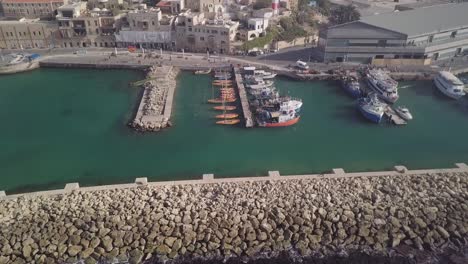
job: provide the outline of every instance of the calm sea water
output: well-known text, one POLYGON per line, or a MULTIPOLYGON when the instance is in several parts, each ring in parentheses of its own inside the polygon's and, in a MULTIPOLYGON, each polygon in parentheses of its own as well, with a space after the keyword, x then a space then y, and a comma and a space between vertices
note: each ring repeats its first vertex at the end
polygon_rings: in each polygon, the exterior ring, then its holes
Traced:
POLYGON ((135 133, 125 125, 132 118, 141 90, 129 86, 130 82, 143 78, 142 73, 130 71, 110 71, 41 69, 28 73, 0 77, 0 189, 15 192, 60 188, 69 182, 78 182, 82 185, 89 185, 131 182, 137 177, 148 177, 151 181, 200 178, 203 173, 213 173, 219 177, 266 175, 268 170, 278 170, 283 174, 318 173, 341 167, 348 171, 379 170, 390 169, 395 165, 402 164, 412 169, 421 168, 452 167, 455 162, 468 162, 468 97, 458 101, 447 99, 438 93, 430 82, 412 82, 402 83, 400 104, 409 107, 415 119, 406 126, 398 127, 386 124, 375 125, 362 118, 355 107, 355 102, 333 83, 323 82, 296 82, 284 79, 277 79, 277 86, 283 93, 302 98, 304 102, 301 121, 294 127, 271 129, 262 128, 246 129, 241 126, 216 126, 214 117, 216 113, 206 101, 212 93, 209 77, 184 73, 180 74, 176 92, 173 116, 174 127, 159 133, 149 134, 135 133))

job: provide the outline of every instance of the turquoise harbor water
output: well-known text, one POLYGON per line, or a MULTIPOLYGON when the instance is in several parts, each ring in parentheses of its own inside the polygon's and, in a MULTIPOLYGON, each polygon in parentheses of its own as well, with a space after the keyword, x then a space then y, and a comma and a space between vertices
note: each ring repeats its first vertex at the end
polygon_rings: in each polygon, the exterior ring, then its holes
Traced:
POLYGON ((283 92, 304 99, 301 122, 293 127, 271 129, 216 126, 214 117, 216 113, 206 101, 212 94, 209 76, 196 76, 189 73, 180 73, 173 114, 174 127, 159 133, 143 134, 134 132, 125 125, 133 116, 140 90, 129 86, 130 82, 143 78, 142 73, 130 71, 69 70, 42 69, 33 72, 0 77, 0 190, 15 192, 61 188, 68 182, 78 182, 82 185, 89 185, 131 182, 137 177, 148 177, 151 181, 199 178, 204 172, 226 177, 266 175, 268 170, 278 170, 283 174, 299 174, 324 172, 340 166, 348 171, 379 170, 390 169, 395 165, 401 164, 413 168, 453 167, 455 162, 468 162, 468 98, 457 101, 444 98, 432 86, 431 82, 413 82, 401 83, 401 98, 398 103, 409 107, 416 119, 403 127, 370 124, 360 116, 353 101, 336 84, 325 82, 296 82, 284 79, 277 79, 277 87, 283 92))

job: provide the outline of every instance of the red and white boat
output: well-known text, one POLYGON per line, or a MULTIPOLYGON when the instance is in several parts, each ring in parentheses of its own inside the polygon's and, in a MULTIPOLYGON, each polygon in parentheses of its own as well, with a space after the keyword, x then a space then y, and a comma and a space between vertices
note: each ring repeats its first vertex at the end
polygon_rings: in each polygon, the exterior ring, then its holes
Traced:
POLYGON ((294 110, 295 109, 289 109, 291 110, 277 112, 261 111, 258 115, 257 122, 259 126, 264 127, 283 127, 290 126, 295 124, 299 121, 300 117, 294 110))

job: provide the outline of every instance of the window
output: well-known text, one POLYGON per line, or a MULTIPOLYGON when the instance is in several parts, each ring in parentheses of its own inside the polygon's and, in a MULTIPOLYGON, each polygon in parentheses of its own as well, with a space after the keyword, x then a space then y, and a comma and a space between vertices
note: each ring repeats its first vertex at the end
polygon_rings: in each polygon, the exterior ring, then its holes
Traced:
POLYGON ((99 29, 96 28, 95 30, 97 35, 98 33, 99 35, 99 29))
POLYGON ((38 35, 41 35, 41 33, 42 32, 38 31, 38 35))
POLYGON ((429 43, 433 42, 434 37, 432 34, 430 37, 429 35, 428 41, 429 43))
POLYGON ((192 19, 190 18, 187 19, 188 22, 192 22, 192 19))
POLYGON ((88 26, 90 26, 90 21, 87 21, 88 26))
POLYGON ((94 23, 96 27, 97 25, 97 21, 95 19, 94 23))
POLYGON ((155 22, 153 20, 152 23, 153 27, 155 24, 155 22))
POLYGON ((204 37, 200 37, 200 41, 204 41, 204 37))
POLYGON ((33 30, 33 35, 36 36, 36 32, 34 31, 33 30))
POLYGON ((212 30, 211 33, 213 34, 217 34, 219 32, 216 30, 212 30))
POLYGON ((455 31, 451 33, 451 38, 455 38, 457 34, 457 31, 455 31))
POLYGON ((192 31, 192 27, 188 27, 188 31, 191 32, 192 31))
POLYGON ((18 36, 22 36, 21 32, 17 33, 20 35, 18 36))

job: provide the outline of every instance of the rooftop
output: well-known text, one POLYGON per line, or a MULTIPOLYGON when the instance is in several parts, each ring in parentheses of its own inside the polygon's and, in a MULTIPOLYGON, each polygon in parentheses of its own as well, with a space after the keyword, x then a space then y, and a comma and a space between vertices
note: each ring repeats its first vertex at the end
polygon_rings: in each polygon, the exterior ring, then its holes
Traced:
POLYGON ((408 36, 415 36, 428 34, 442 31, 453 30, 468 26, 468 3, 462 3, 458 4, 452 4, 440 5, 405 11, 396 12, 365 17, 360 20, 361 22, 378 27, 390 30, 404 34, 408 36))
POLYGON ((65 1, 63 0, 2 0, 4 1, 0 1, 0 2, 7 3, 43 3, 58 2, 62 3, 65 1))

